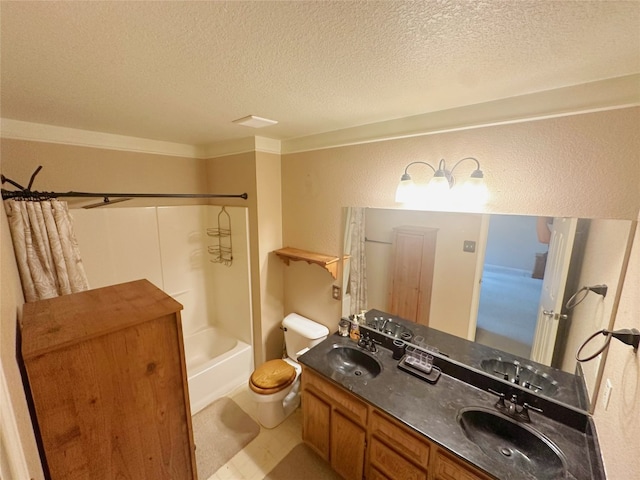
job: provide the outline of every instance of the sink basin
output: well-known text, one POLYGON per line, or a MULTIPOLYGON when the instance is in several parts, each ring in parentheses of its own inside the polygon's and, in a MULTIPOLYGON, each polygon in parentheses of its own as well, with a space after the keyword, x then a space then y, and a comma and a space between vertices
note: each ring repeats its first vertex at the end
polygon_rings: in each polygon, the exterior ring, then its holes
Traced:
MULTIPOLYGON (((541 393, 548 396, 553 396, 558 390, 558 382, 546 373, 536 369, 532 366, 524 364, 520 365, 519 385, 523 386, 537 393, 541 393)), ((516 368, 513 362, 509 362, 494 358, 490 359, 482 360, 481 367, 486 372, 509 381, 514 381, 516 368), (504 378, 503 374, 507 374, 508 378, 504 378)))
POLYGON ((498 462, 509 465, 513 471, 528 472, 537 480, 556 479, 566 478, 566 459, 558 447, 541 433, 528 426, 517 422, 492 410, 481 407, 470 407, 459 410, 457 420, 466 436, 488 456, 498 462))
POLYGON ((355 376, 363 378, 375 378, 381 371, 381 364, 371 355, 358 348, 352 347, 340 346, 336 345, 327 355, 327 362, 333 369, 344 375, 351 376, 355 376))

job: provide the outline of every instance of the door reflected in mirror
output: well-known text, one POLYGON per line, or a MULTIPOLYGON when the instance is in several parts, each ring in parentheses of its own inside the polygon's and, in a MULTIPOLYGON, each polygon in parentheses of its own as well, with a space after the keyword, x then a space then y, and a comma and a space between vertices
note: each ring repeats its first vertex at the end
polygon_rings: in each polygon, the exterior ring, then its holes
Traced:
MULTIPOLYGON (((376 309, 530 360, 571 373, 576 373, 575 354, 582 341, 596 330, 611 327, 612 311, 633 222, 625 220, 539 217, 522 215, 482 214, 420 211, 350 207, 345 209, 345 253, 350 259, 345 262, 343 314, 376 309), (567 300, 582 286, 608 284, 608 296, 591 295, 573 309, 566 309, 567 300)), ((592 393, 597 380, 599 359, 581 365, 588 390, 592 393)))

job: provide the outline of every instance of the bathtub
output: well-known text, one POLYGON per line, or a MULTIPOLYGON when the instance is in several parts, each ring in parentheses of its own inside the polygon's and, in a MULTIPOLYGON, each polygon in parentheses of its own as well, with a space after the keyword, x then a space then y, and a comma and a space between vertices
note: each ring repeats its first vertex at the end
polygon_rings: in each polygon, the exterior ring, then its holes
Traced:
POLYGON ((193 415, 217 399, 229 393, 234 389, 247 382, 253 370, 253 358, 251 346, 232 337, 222 329, 212 327, 208 327, 184 337, 185 357, 187 371, 191 413, 193 415))

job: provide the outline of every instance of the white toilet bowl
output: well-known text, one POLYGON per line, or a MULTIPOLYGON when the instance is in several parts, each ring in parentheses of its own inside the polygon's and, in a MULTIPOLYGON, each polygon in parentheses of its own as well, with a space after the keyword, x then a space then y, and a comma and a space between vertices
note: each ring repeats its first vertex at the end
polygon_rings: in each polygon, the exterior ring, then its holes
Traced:
POLYGON ((288 358, 281 360, 274 360, 267 362, 257 369, 251 377, 249 384, 249 391, 257 405, 257 414, 259 423, 266 428, 274 428, 285 420, 300 404, 300 380, 301 366, 288 358), (273 381, 273 369, 277 369, 276 379, 273 381), (260 377, 264 376, 271 377, 271 381, 260 377))
POLYGON ((287 358, 268 361, 254 371, 249 381, 250 392, 257 405, 258 423, 267 428, 273 428, 279 424, 300 405, 300 376, 302 368, 297 362, 297 358, 309 349, 326 339, 329 333, 327 327, 295 313, 290 313, 284 319, 282 323, 287 354, 287 358))

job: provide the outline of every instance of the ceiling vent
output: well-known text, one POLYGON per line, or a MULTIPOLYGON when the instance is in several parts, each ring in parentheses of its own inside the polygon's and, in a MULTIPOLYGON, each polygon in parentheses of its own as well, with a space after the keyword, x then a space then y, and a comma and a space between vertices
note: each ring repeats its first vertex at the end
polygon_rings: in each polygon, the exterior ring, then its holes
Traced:
POLYGON ((264 118, 252 115, 251 115, 235 120, 232 122, 234 123, 254 128, 262 128, 267 126, 274 125, 278 123, 277 121, 264 118))

